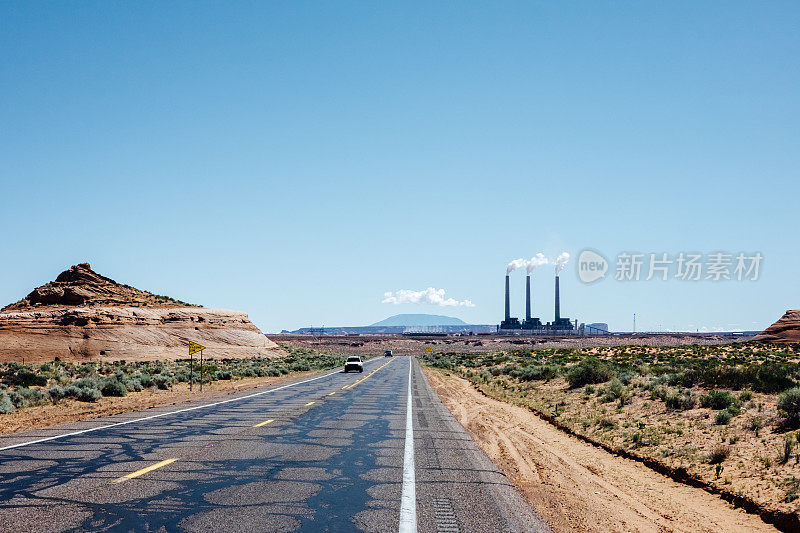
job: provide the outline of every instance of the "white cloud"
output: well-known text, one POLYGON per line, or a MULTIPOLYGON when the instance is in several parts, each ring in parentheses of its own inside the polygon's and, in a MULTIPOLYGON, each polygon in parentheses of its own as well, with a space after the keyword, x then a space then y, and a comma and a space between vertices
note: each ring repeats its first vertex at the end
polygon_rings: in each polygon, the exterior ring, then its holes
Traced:
POLYGON ((422 303, 446 307, 476 307, 469 299, 459 301, 449 297, 445 297, 445 290, 430 287, 420 291, 416 291, 404 289, 398 290, 394 292, 389 291, 384 293, 382 303, 387 304, 413 304, 422 303))

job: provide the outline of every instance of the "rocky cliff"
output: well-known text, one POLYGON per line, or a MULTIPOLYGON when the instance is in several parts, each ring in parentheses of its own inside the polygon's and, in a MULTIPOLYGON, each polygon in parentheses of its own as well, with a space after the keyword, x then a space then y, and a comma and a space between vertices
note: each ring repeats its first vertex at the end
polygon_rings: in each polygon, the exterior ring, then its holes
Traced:
POLYGON ((787 310, 785 314, 777 321, 753 339, 755 341, 778 342, 800 342, 800 310, 787 310))
POLYGON ((59 275, 55 281, 33 290, 25 299, 0 310, 0 361, 47 361, 59 356, 62 360, 108 360, 112 359, 143 360, 188 357, 187 344, 190 339, 207 347, 206 357, 265 357, 283 355, 282 350, 259 330, 243 312, 202 308, 120 284, 93 271, 87 263, 72 267, 59 275))

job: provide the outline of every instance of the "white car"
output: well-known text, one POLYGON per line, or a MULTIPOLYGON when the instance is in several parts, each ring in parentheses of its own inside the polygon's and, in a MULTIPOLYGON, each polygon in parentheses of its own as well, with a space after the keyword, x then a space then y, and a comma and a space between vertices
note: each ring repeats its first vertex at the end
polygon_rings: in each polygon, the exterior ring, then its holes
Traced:
POLYGON ((363 372, 363 364, 361 358, 358 356, 350 356, 346 361, 344 368, 345 373, 352 371, 363 372))

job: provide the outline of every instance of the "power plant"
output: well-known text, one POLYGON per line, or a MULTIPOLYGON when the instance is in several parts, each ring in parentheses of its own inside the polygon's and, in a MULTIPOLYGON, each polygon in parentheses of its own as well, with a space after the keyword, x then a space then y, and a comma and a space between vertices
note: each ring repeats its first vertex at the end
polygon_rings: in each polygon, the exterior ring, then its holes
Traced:
POLYGON ((500 332, 514 333, 516 329, 518 333, 537 334, 553 334, 558 335, 579 333, 577 320, 573 323, 569 318, 561 317, 560 308, 560 296, 559 275, 555 275, 555 314, 553 322, 542 323, 540 318, 531 317, 531 277, 529 273, 526 277, 526 300, 525 305, 526 313, 524 322, 520 322, 518 318, 510 316, 510 277, 507 272, 505 279, 505 316, 499 327, 500 332))

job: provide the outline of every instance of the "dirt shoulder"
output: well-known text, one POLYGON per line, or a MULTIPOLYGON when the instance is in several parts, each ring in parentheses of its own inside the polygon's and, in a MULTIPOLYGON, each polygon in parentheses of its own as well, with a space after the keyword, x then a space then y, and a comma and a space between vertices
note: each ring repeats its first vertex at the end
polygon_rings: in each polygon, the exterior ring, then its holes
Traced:
POLYGON ((5 414, 0 415, 0 434, 8 434, 20 431, 42 428, 60 424, 81 421, 128 412, 198 400, 208 400, 251 389, 280 383, 312 375, 332 371, 328 369, 304 372, 295 372, 279 377, 262 377, 217 381, 203 385, 203 391, 199 392, 199 385, 195 384, 191 392, 187 383, 177 383, 168 390, 160 390, 154 387, 138 392, 131 392, 123 397, 103 397, 95 402, 84 402, 68 399, 62 400, 58 404, 28 407, 5 414))
POLYGON ((431 384, 446 406, 556 532, 577 531, 597 532, 618 531, 777 531, 774 527, 703 490, 676 482, 635 461, 617 456, 565 433, 524 408, 487 397, 473 388, 469 381, 429 367, 423 367, 431 384))

